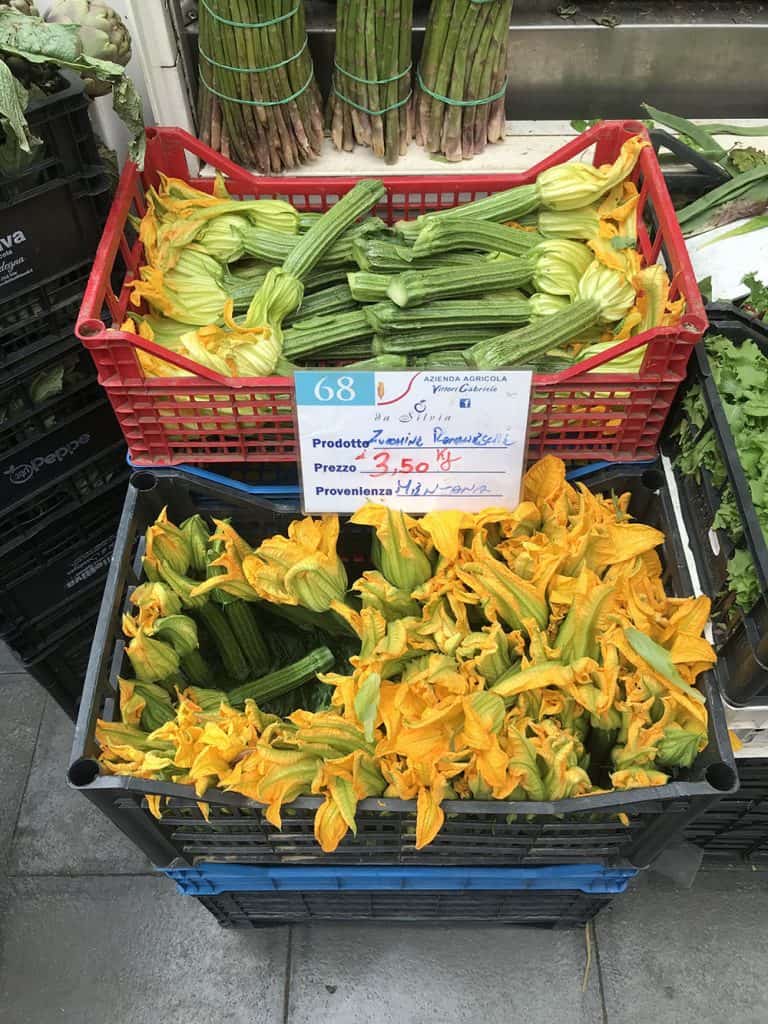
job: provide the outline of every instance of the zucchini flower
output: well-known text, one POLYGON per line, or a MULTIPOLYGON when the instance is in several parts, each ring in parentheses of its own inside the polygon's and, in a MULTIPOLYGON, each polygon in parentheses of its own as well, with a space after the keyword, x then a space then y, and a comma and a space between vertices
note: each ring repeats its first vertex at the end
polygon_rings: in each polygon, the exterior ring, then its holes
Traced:
POLYGON ((158 682, 177 674, 180 667, 179 655, 170 644, 151 638, 143 628, 137 628, 125 650, 137 678, 143 682, 158 682))
POLYGON ((458 558, 460 552, 464 545, 464 532, 474 527, 474 518, 470 514, 453 509, 428 513, 418 520, 418 525, 420 529, 428 534, 436 549, 443 558, 452 561, 458 558))
POLYGON ((532 281, 537 291, 555 295, 564 295, 572 301, 576 296, 580 280, 592 261, 592 255, 588 247, 580 242, 563 239, 556 239, 539 243, 532 251, 535 258, 534 271, 532 281))
POLYGON ((195 621, 187 615, 181 614, 175 614, 156 619, 152 628, 152 635, 158 637, 170 644, 180 657, 190 654, 198 649, 199 644, 197 626, 195 621))
POLYGON ((492 624, 500 619, 513 629, 521 629, 526 618, 533 619, 541 628, 545 628, 549 619, 549 609, 544 593, 544 588, 520 577, 490 553, 476 538, 472 550, 475 560, 465 564, 456 572, 466 587, 480 598, 485 615, 492 624))
POLYGON ((282 352, 282 335, 273 331, 269 326, 245 326, 234 321, 232 300, 227 298, 222 311, 223 327, 209 324, 181 336, 178 351, 196 362, 215 370, 225 376, 240 377, 257 377, 268 376, 273 373, 282 352))
POLYGON ((540 205, 548 210, 574 210, 596 202, 631 174, 637 162, 641 150, 650 144, 640 136, 634 136, 623 144, 619 155, 613 164, 597 167, 584 163, 568 163, 554 166, 543 171, 538 175, 535 186, 540 205))
POLYGON ((563 295, 554 295, 550 293, 538 292, 530 296, 529 303, 532 318, 537 317, 553 315, 567 309, 570 303, 568 298, 563 295))
POLYGON ((416 520, 400 511, 370 503, 355 512, 350 519, 351 523, 375 527, 375 534, 371 546, 371 557, 375 566, 393 586, 410 594, 419 586, 431 578, 433 573, 432 564, 422 546, 413 536, 418 525, 416 520))
POLYGON ((205 574, 207 567, 207 550, 210 537, 210 532, 207 524, 200 514, 195 514, 182 522, 179 527, 182 533, 187 538, 190 556, 190 565, 193 572, 201 574, 205 574))
POLYGON ((177 595, 165 584, 161 582, 150 582, 139 585, 130 595, 131 603, 139 607, 138 625, 151 631, 156 621, 161 617, 175 615, 181 611, 181 603, 177 595))
POLYGON ((582 745, 574 735, 561 729, 553 719, 546 719, 539 723, 534 723, 531 728, 537 737, 531 741, 540 758, 548 765, 542 779, 549 800, 556 800, 588 794, 594 788, 587 772, 579 763, 584 753, 582 745))
POLYGON ((597 207, 593 205, 571 211, 561 210, 541 210, 538 215, 537 220, 538 231, 547 239, 573 239, 587 241, 596 237, 599 233, 600 219, 597 207))
POLYGON ((358 592, 361 597, 363 608, 371 608, 377 610, 387 622, 413 616, 419 616, 421 612, 420 604, 411 598, 410 594, 406 591, 398 589, 390 584, 379 571, 367 571, 352 585, 352 589, 358 592))
POLYGON ((469 633, 462 640, 455 653, 462 668, 476 672, 484 679, 489 686, 496 682, 499 678, 512 669, 512 661, 509 638, 499 623, 494 623, 486 631, 469 633))
POLYGON ((125 724, 139 726, 148 732, 152 732, 176 717, 170 696, 164 688, 153 683, 118 678, 121 719, 125 724))
POLYGON ((599 320, 605 322, 614 322, 622 319, 635 302, 635 289, 623 271, 604 266, 596 259, 587 268, 578 284, 576 300, 588 300, 596 304, 599 320))
POLYGON ((189 540, 183 531, 168 520, 167 507, 164 507, 152 526, 148 527, 145 534, 146 542, 146 558, 152 561, 156 560, 166 564, 174 571, 183 574, 187 572, 191 561, 191 550, 189 540))
POLYGON ((637 788, 655 787, 665 785, 669 780, 669 776, 663 772, 645 767, 633 767, 633 768, 616 771, 610 774, 611 783, 614 789, 623 790, 637 788))
POLYGON ((224 286, 224 274, 222 266, 213 258, 203 253, 184 250, 173 268, 165 272, 150 265, 140 268, 140 279, 132 282, 131 301, 137 308, 144 299, 154 311, 180 322, 195 325, 203 325, 214 322, 220 317, 229 296, 224 286))
POLYGON ((310 517, 292 522, 288 529, 288 537, 276 536, 267 539, 252 553, 243 558, 242 567, 247 581, 261 599, 277 604, 300 606, 314 612, 328 611, 335 602, 343 603, 348 585, 346 571, 336 551, 339 523, 337 516, 324 516, 317 520, 310 517))

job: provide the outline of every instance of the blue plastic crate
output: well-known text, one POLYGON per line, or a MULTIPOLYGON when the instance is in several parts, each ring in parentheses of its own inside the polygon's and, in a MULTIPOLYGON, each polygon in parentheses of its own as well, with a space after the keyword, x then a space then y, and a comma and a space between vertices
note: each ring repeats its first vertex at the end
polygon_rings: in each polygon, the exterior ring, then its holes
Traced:
MULTIPOLYGON (((217 465, 219 473, 198 465, 183 464, 168 468, 167 472, 176 473, 181 472, 205 482, 229 487, 239 492, 270 501, 291 510, 298 511, 300 506, 301 490, 294 465, 244 464, 235 463, 231 464, 222 463, 217 465)), ((161 476, 166 470, 155 467, 145 467, 131 460, 128 455, 127 462, 136 471, 147 469, 157 476, 161 476)))
POLYGON ((445 892, 534 890, 539 891, 580 891, 585 893, 616 894, 624 892, 629 882, 637 873, 636 869, 610 868, 595 864, 575 864, 547 867, 515 868, 493 867, 486 868, 381 866, 291 866, 271 867, 210 862, 187 868, 163 867, 162 872, 175 881, 180 892, 187 895, 210 895, 232 892, 418 891, 445 892))
POLYGON ((162 871, 175 880, 181 893, 194 896, 224 927, 259 928, 317 921, 475 922, 557 929, 583 927, 627 887, 636 870, 608 868, 593 864, 527 868, 301 866, 269 867, 233 864, 202 863, 194 868, 167 868, 162 871))

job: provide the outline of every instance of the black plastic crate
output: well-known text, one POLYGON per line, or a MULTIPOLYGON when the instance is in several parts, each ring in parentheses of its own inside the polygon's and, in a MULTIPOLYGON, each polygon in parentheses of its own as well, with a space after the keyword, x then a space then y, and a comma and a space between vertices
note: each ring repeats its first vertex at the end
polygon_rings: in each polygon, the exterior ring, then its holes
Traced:
MULTIPOLYGON (((724 696, 734 705, 745 706, 768 690, 768 622, 768 549, 752 502, 750 489, 737 453, 734 440, 710 369, 704 342, 697 345, 690 363, 685 388, 699 385, 710 416, 706 425, 713 428, 741 518, 746 546, 752 556, 762 594, 746 614, 736 606, 728 589, 727 564, 734 546, 723 530, 713 531, 711 527, 720 502, 720 493, 706 468, 700 471, 700 479, 684 476, 675 466, 675 476, 681 496, 682 511, 702 587, 712 600, 714 637, 719 657, 716 669, 724 696)), ((710 309, 710 333, 724 335, 737 345, 751 339, 768 356, 768 330, 757 327, 758 322, 738 312, 723 314, 719 306, 710 309)), ((678 447, 669 432, 676 427, 680 414, 679 403, 672 414, 662 447, 674 465, 678 447)))
POLYGON ((45 281, 9 298, 0 289, 0 380, 22 368, 30 357, 47 350, 65 337, 74 337, 73 332, 84 289, 88 281, 92 260, 77 260, 73 265, 45 281))
POLYGON ((87 175, 101 169, 101 160, 98 150, 98 144, 90 122, 89 111, 90 102, 85 92, 82 80, 73 72, 63 71, 54 77, 59 89, 46 95, 39 94, 30 101, 25 114, 30 132, 41 144, 33 144, 30 154, 19 154, 20 162, 16 165, 0 164, 0 203, 10 202, 19 194, 52 180, 78 175, 87 175))
MULTIPOLYGON (((415 801, 368 799, 357 805, 357 835, 347 835, 334 854, 323 854, 313 838, 313 818, 320 799, 304 796, 283 809, 282 832, 266 822, 260 805, 239 795, 212 790, 205 793, 211 819, 206 821, 188 787, 153 781, 100 775, 94 733, 96 718, 117 719, 116 674, 121 668, 123 645, 119 624, 128 588, 138 583, 144 531, 165 505, 173 522, 199 511, 219 517, 231 516, 242 534, 251 544, 274 532, 284 532, 295 514, 281 513, 233 489, 175 473, 136 473, 129 488, 101 611, 75 736, 69 779, 157 864, 194 863, 197 859, 246 863, 401 864, 489 864, 519 865, 628 862, 638 867, 647 865, 692 820, 724 792, 732 791, 737 780, 721 701, 713 675, 705 674, 701 684, 709 706, 710 730, 708 746, 692 767, 664 787, 596 795, 554 802, 450 801, 443 804, 447 821, 433 843, 420 852, 415 849, 415 801), (152 817, 144 800, 148 793, 171 798, 159 822, 152 817)), ((597 474, 588 482, 596 490, 633 493, 631 512, 641 521, 661 527, 667 537, 663 553, 667 583, 672 593, 690 593, 690 583, 674 522, 674 514, 661 472, 620 466, 597 474)), ((355 528, 345 528, 342 555, 349 558, 368 551, 368 537, 355 528)))
MULTIPOLYGON (((31 414, 26 421, 29 435, 23 442, 2 450, 0 458, 0 520, 18 504, 27 502, 35 493, 45 488, 118 441, 121 435, 120 430, 109 403, 98 385, 93 383, 86 387, 88 402, 79 401, 77 392, 72 401, 65 395, 55 425, 49 426, 45 418, 31 414)), ((0 435, 6 432, 0 426, 0 435)))
POLYGON ((67 632, 52 643, 42 647, 29 661, 23 661, 25 669, 59 705, 71 719, 75 719, 79 709, 82 690, 87 668, 91 644, 98 617, 92 614, 75 623, 67 632))
POLYGON ((691 148, 679 138, 662 129, 653 128, 649 133, 654 149, 659 157, 664 176, 676 209, 688 204, 730 180, 730 176, 722 167, 691 148), (664 151, 676 157, 676 165, 670 169, 664 151))
POLYGON ((0 204, 0 295, 3 299, 46 281, 66 267, 77 265, 95 253, 109 208, 110 190, 104 171, 99 170, 90 176, 74 175, 64 179, 54 179, 17 197, 11 204, 0 204))
POLYGON ((94 610, 100 604, 106 580, 109 559, 102 557, 100 566, 93 572, 77 580, 71 593, 61 601, 43 608, 35 615, 0 632, 4 643, 26 664, 34 662, 50 647, 57 645, 72 634, 82 622, 93 619, 94 610))
POLYGON ((89 354, 76 339, 68 335, 58 343, 30 358, 12 374, 0 382, 0 452, 10 452, 50 434, 79 415, 82 411, 105 402, 104 393, 97 381, 95 368, 89 354))
POLYGON ((486 892, 475 891, 455 892, 437 890, 418 892, 288 892, 266 893, 227 892, 212 896, 194 897, 224 928, 256 928, 321 921, 375 921, 456 924, 469 922, 534 927, 556 930, 583 927, 615 899, 615 895, 586 893, 577 890, 486 892))
POLYGON ((737 758, 736 763, 740 781, 739 792, 723 797, 686 830, 686 839, 702 848, 706 861, 727 863, 745 862, 764 865, 768 863, 768 758, 737 758))
POLYGON ((125 491, 124 481, 119 479, 101 494, 83 503, 75 515, 67 514, 55 517, 43 530, 30 530, 29 536, 13 544, 0 547, 0 562, 3 566, 3 574, 0 580, 0 635, 6 634, 37 618, 51 608, 64 607, 78 592, 79 588, 96 576, 104 577, 111 558, 125 491))
MULTIPOLYGON (((109 441, 110 430, 107 437, 85 434, 69 435, 71 442, 87 435, 88 439, 72 451, 70 446, 65 449, 66 454, 54 463, 60 471, 52 473, 50 464, 45 464, 38 475, 30 463, 23 463, 13 467, 23 474, 16 492, 5 496, 0 503, 0 536, 7 547, 41 533, 59 518, 78 515, 84 502, 103 493, 118 481, 125 481, 128 475, 125 463, 125 445, 122 439, 109 441)), ((94 419, 99 423, 100 412, 94 419)), ((0 478, 0 488, 5 483, 0 478)))

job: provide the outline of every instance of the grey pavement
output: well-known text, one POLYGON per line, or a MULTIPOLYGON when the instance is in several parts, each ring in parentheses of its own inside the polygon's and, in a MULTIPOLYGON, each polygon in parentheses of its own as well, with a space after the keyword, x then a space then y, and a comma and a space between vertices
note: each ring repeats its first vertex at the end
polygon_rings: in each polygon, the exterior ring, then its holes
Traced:
POLYGON ((646 874, 597 918, 590 940, 590 967, 584 984, 588 942, 584 931, 549 931, 491 926, 328 924, 259 930, 224 930, 194 898, 181 896, 110 823, 64 781, 72 724, 33 681, 0 651, 0 743, 3 784, 0 788, 0 1023, 5 1024, 278 1024, 585 1024, 761 1024, 768 1020, 768 986, 765 969, 768 893, 764 875, 740 869, 702 870, 691 890, 678 889, 664 880, 646 874))

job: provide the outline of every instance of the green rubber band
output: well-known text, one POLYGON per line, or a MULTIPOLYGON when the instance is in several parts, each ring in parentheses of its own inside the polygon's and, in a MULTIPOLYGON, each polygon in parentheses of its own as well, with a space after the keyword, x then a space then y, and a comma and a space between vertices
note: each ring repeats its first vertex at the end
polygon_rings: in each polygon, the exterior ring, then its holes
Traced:
POLYGON ((405 105, 410 99, 412 95, 412 90, 410 90, 407 96, 402 100, 396 102, 380 110, 373 110, 357 103, 339 91, 334 84, 331 89, 337 97, 355 109, 365 113, 371 116, 379 116, 405 105))
POLYGON ((250 100, 232 96, 223 93, 217 90, 208 83, 202 73, 202 69, 199 69, 199 76, 201 84, 211 93, 221 99, 242 105, 251 106, 272 107, 286 104, 297 98, 305 92, 312 83, 314 76, 314 70, 310 69, 310 74, 304 85, 291 95, 283 99, 271 101, 263 100, 250 100))
POLYGON ((199 53, 210 65, 225 70, 240 73, 260 73, 278 69, 299 58, 304 52, 308 45, 308 37, 306 37, 304 44, 298 52, 282 61, 275 64, 261 67, 240 67, 232 66, 218 62, 205 53, 200 46, 198 47, 199 53))
POLYGON ((299 10, 302 2, 298 2, 292 10, 285 14, 267 21, 259 22, 243 22, 227 19, 212 10, 206 0, 200 0, 200 4, 214 20, 226 25, 239 28, 260 28, 272 26, 288 19, 295 15, 299 10))
MULTIPOLYGON (((366 85, 384 85, 401 79, 411 71, 413 65, 411 62, 405 70, 388 78, 382 79, 368 79, 360 77, 350 72, 342 67, 334 60, 334 66, 337 71, 357 82, 366 85)), ((482 2, 487 2, 487 0, 482 0, 482 2)))
MULTIPOLYGON (((432 91, 425 85, 419 67, 416 73, 418 83, 423 92, 431 97, 448 105, 462 107, 474 107, 487 104, 495 101, 505 96, 509 77, 505 78, 503 87, 496 93, 483 99, 475 100, 458 100, 447 97, 432 91)), ((471 0, 471 2, 476 2, 476 0, 471 0)))

